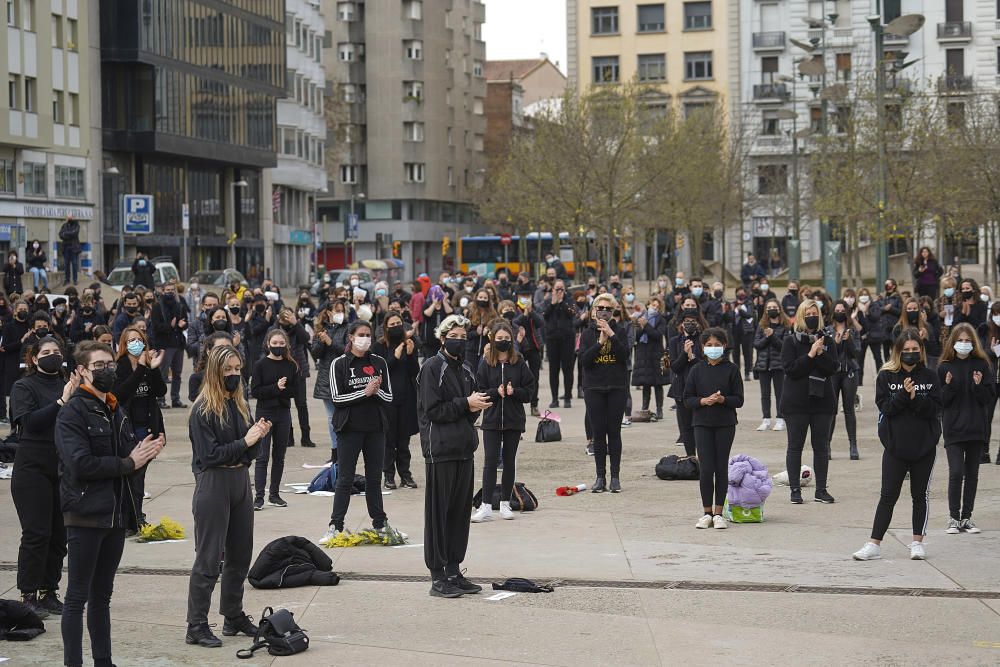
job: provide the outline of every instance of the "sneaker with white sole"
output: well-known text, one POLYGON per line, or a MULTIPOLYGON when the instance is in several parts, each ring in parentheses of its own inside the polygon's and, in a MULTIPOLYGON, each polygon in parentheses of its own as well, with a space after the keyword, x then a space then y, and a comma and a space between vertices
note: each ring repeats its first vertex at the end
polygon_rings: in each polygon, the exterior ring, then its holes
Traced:
POLYGON ((706 514, 700 518, 695 525, 696 528, 701 529, 707 529, 713 527, 713 518, 711 514, 706 514))
POLYGON ((483 502, 478 509, 473 512, 471 519, 471 523, 478 523, 492 521, 492 508, 490 504, 483 502))
POLYGON ((346 531, 338 530, 332 526, 329 525, 325 533, 318 542, 320 546, 329 547, 337 537, 346 531))
POLYGON ((506 520, 511 520, 515 518, 514 512, 511 508, 509 501, 501 501, 499 509, 500 518, 506 520))
POLYGON ((773 430, 776 431, 785 431, 785 421, 781 418, 777 418, 774 423, 773 430))
POLYGON ((728 529, 728 524, 724 517, 720 515, 714 515, 712 519, 713 527, 715 529, 728 529))
POLYGON ((859 550, 852 555, 853 559, 859 561, 864 561, 881 559, 880 545, 875 544, 871 542, 866 542, 866 544, 859 550))
POLYGON ((981 533, 981 529, 976 526, 970 518, 961 521, 960 528, 961 531, 970 534, 977 534, 981 533))
POLYGON ((624 427, 629 427, 632 425, 632 421, 630 417, 625 415, 622 419, 621 426, 624 427))
POLYGON ((910 554, 910 560, 926 560, 926 553, 922 542, 914 541, 909 544, 910 554))
POLYGON ((946 529, 946 534, 959 534, 961 531, 961 523, 958 519, 951 518, 946 529))
POLYGON ((756 430, 760 432, 769 430, 771 427, 771 420, 768 418, 764 418, 761 423, 756 430))

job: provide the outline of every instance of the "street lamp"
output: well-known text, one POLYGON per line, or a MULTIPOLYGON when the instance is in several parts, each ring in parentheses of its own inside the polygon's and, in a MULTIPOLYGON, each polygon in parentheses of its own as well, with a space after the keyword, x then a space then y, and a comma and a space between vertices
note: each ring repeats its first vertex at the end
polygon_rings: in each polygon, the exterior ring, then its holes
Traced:
MULTIPOLYGON (((348 242, 348 237, 350 236, 351 251, 350 256, 353 261, 356 251, 356 240, 351 234, 351 226, 356 218, 355 207, 355 200, 365 201, 366 197, 364 192, 354 194, 352 191, 350 199, 350 219, 348 223, 348 234, 345 234, 345 255, 346 253, 348 242)), ((350 263, 346 261, 347 257, 345 256, 345 265, 350 263)))

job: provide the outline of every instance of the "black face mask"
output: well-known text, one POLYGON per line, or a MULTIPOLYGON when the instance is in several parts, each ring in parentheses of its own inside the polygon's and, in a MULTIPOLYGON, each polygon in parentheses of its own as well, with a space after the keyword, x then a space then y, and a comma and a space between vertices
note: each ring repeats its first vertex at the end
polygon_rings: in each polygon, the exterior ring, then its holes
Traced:
POLYGON ((268 350, 270 354, 276 357, 284 357, 287 349, 285 346, 269 346, 268 350))
POLYGON ((256 304, 254 308, 257 313, 264 313, 266 310, 267 306, 263 304, 256 304))
POLYGON ((512 341, 508 340, 500 340, 493 343, 494 346, 498 352, 505 353, 510 351, 512 347, 512 341))
POLYGON ((505 311, 502 316, 509 321, 513 321, 513 320, 516 316, 516 315, 515 311, 505 311))
POLYGON ((797 295, 798 291, 798 289, 790 289, 792 288, 788 289, 788 293, 791 295, 797 295))
POLYGON ((85 316, 89 316, 93 315, 94 311, 92 308, 86 308, 82 309, 82 314, 85 316))
POLYGON ((804 322, 807 329, 811 331, 815 331, 819 325, 819 316, 807 316, 804 318, 804 322))
POLYGON ((913 366, 917 365, 920 361, 920 352, 901 352, 900 359, 902 363, 909 366, 913 366))
POLYGON ((489 307, 490 303, 489 301, 485 301, 477 300, 476 305, 480 308, 485 309, 489 307))
POLYGON ((696 317, 699 312, 699 308, 685 308, 682 310, 682 314, 687 317, 696 317))
POLYGON ((619 282, 612 282, 610 285, 610 287, 614 289, 618 289, 621 287, 621 283, 619 282))
POLYGON ((775 319, 779 317, 779 311, 774 309, 768 309, 767 312, 768 317, 772 319, 775 319))
POLYGON ((236 305, 232 306, 229 306, 227 309, 230 313, 234 315, 238 315, 241 311, 241 310, 240 306, 236 305))
POLYGON ((846 322, 847 318, 846 313, 842 312, 836 312, 832 315, 835 322, 841 323, 846 322))
POLYGON ((216 331, 225 331, 227 328, 227 322, 224 320, 213 320, 212 323, 212 328, 216 331))
POLYGON ((716 299, 720 299, 724 296, 722 295, 724 294, 722 290, 718 290, 714 291, 714 296, 716 299))
POLYGON ((134 315, 138 310, 138 308, 134 306, 126 306, 125 308, 125 312, 130 315, 134 315))
POLYGON ((16 312, 14 318, 20 321, 24 321, 27 317, 27 313, 26 312, 19 311, 17 312, 16 312))
POLYGON ((962 291, 962 295, 964 299, 968 300, 972 299, 974 295, 974 291, 962 291))
POLYGON ((63 360, 63 356, 60 354, 52 354, 43 357, 39 357, 37 361, 37 367, 42 373, 53 375, 59 372, 62 366, 63 360))
POLYGON ((919 320, 919 315, 920 315, 919 311, 907 311, 906 315, 907 322, 910 324, 916 324, 919 320))
POLYGON ((93 377, 92 386, 98 391, 104 393, 111 391, 113 389, 116 379, 116 371, 105 367, 104 369, 91 371, 93 377))
POLYGON ((691 322, 686 322, 683 326, 684 331, 686 335, 691 336, 698 334, 698 324, 691 322))
POLYGON ((241 376, 239 374, 233 375, 225 376, 224 380, 224 384, 226 391, 230 393, 235 392, 239 388, 241 380, 241 376))
POLYGON ((446 338, 443 345, 446 352, 450 356, 460 361, 464 357, 466 342, 464 339, 448 339, 446 338))
POLYGON ((35 334, 38 339, 44 338, 50 334, 50 330, 46 328, 35 330, 35 334))
POLYGON ((387 335, 389 340, 395 342, 401 341, 404 337, 404 327, 400 325, 396 325, 387 328, 387 335))

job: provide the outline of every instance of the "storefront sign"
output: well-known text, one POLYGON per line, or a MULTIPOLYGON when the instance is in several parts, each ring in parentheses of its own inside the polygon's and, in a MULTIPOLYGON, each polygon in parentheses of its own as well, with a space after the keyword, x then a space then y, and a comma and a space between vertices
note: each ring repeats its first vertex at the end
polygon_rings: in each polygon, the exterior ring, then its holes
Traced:
POLYGON ((85 221, 94 219, 94 208, 90 206, 79 206, 39 203, 32 203, 16 201, 0 201, 0 217, 29 218, 64 219, 69 216, 79 220, 85 221))

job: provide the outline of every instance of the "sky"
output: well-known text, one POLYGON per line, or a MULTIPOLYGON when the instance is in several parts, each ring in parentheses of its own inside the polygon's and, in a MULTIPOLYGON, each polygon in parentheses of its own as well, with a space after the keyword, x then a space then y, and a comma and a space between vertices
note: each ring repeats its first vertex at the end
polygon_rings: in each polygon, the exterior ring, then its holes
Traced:
POLYGON ((488 60, 527 59, 538 57, 541 52, 547 53, 550 60, 557 62, 562 71, 566 72, 566 35, 565 0, 486 0, 486 20, 483 30, 488 60))

